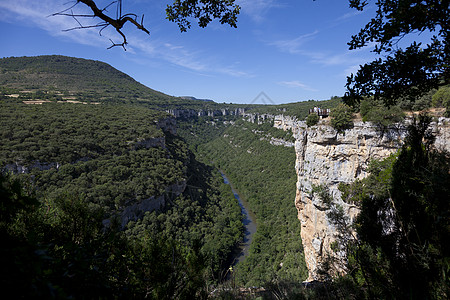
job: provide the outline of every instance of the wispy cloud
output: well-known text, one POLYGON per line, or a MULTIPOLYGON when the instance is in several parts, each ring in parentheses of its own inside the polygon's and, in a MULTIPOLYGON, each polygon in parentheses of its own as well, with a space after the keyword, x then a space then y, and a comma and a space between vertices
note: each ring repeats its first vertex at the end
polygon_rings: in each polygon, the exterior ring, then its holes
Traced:
POLYGON ((136 52, 137 56, 141 56, 149 60, 161 60, 195 73, 205 76, 213 76, 219 74, 223 74, 234 77, 252 77, 252 74, 238 68, 239 64, 234 63, 231 64, 224 62, 222 58, 213 57, 204 53, 203 50, 194 50, 190 47, 178 44, 172 41, 170 42, 154 38, 143 38, 137 34, 133 33, 130 37, 133 42, 132 49, 136 52))
POLYGON ((278 82, 279 85, 282 85, 291 88, 300 88, 307 91, 317 92, 318 90, 315 89, 310 87, 307 85, 299 81, 295 80, 293 81, 286 81, 278 82))
POLYGON ((224 67, 221 67, 215 70, 219 73, 227 75, 234 77, 245 78, 251 78, 256 76, 253 74, 239 69, 233 66, 228 66, 224 67))
POLYGON ((237 3, 242 9, 242 13, 247 14, 254 21, 259 23, 263 21, 268 11, 273 8, 278 7, 282 7, 284 6, 278 2, 280 1, 272 0, 238 0, 237 3))
MULTIPOLYGON (((67 16, 50 16, 53 14, 64 10, 73 4, 67 3, 61 6, 62 2, 57 0, 42 0, 38 1, 24 0, 18 0, 12 1, 4 0, 0 0, 0 12, 3 21, 13 23, 18 23, 39 28, 46 31, 53 36, 64 36, 78 43, 95 46, 100 46, 104 47, 108 40, 104 38, 109 36, 108 30, 103 32, 104 37, 100 37, 98 29, 88 29, 65 31, 80 26, 75 19, 67 16)), ((85 19, 83 25, 85 26, 95 24, 92 19, 85 19)), ((80 5, 77 9, 77 13, 87 13, 80 5)))
POLYGON ((332 52, 331 50, 319 49, 316 51, 310 49, 312 48, 305 45, 310 41, 315 38, 319 32, 317 30, 311 33, 302 35, 296 38, 288 40, 280 40, 273 42, 269 42, 268 44, 276 47, 279 51, 301 56, 307 58, 308 62, 311 63, 321 65, 326 67, 335 66, 357 66, 366 62, 369 58, 368 53, 372 47, 369 46, 367 49, 347 50, 340 52, 332 52))
MULTIPOLYGON (((106 48, 111 45, 109 39, 120 41, 121 37, 113 31, 104 30, 101 37, 99 34, 99 28, 89 29, 73 30, 65 33, 65 30, 79 26, 79 24, 72 18, 65 16, 57 16, 49 17, 50 15, 63 10, 74 4, 70 2, 65 5, 59 0, 42 0, 38 1, 30 0, 17 0, 13 1, 5 0, 0 0, 0 16, 4 22, 19 22, 26 25, 36 27, 48 32, 52 36, 59 37, 63 36, 77 43, 97 47, 101 47, 106 48)), ((138 32, 131 31, 126 35, 130 43, 127 47, 127 53, 137 56, 142 56, 142 59, 153 60, 161 60, 197 73, 209 76, 216 74, 223 74, 235 77, 247 77, 251 76, 249 73, 229 65, 219 62, 222 60, 205 55, 201 50, 194 50, 186 48, 184 45, 179 45, 172 41, 151 38, 138 32)), ((76 6, 76 13, 88 13, 88 10, 81 5, 76 6)), ((82 21, 92 23, 83 23, 83 25, 95 24, 96 21, 83 19, 82 21)))
POLYGON ((318 30, 314 30, 316 31, 310 33, 301 35, 293 39, 281 40, 276 41, 267 43, 269 44, 269 45, 277 47, 280 51, 285 52, 292 54, 301 54, 305 51, 302 50, 302 46, 307 42, 313 39, 319 32, 318 30))
POLYGON ((311 62, 319 64, 326 66, 332 66, 353 63, 357 60, 359 61, 359 59, 353 55, 348 51, 347 51, 343 53, 336 53, 318 52, 314 52, 302 53, 305 55, 311 58, 311 62))
POLYGON ((357 10, 344 14, 336 19, 336 21, 342 21, 347 20, 356 16, 364 13, 366 11, 360 11, 357 10))

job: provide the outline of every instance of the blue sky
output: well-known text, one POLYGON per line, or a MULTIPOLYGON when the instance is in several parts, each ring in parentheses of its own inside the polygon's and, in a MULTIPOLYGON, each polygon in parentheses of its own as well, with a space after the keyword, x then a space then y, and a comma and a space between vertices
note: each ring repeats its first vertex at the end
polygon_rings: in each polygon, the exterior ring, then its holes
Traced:
MULTIPOLYGON (((193 22, 192 28, 186 33, 181 33, 177 25, 165 20, 165 7, 171 0, 124 0, 123 11, 145 15, 144 23, 150 31, 149 36, 130 27, 125 28, 129 44, 126 51, 119 47, 107 50, 110 45, 109 38, 120 42, 120 37, 111 30, 105 30, 100 37, 98 29, 62 31, 77 26, 76 22, 69 17, 58 16, 52 17, 47 16, 70 6, 69 0, 0 0, 0 34, 1 38, 0 57, 59 54, 103 61, 126 73, 147 86, 170 95, 213 99, 217 102, 252 103, 262 91, 275 103, 297 102, 311 99, 320 100, 343 95, 345 91, 346 76, 356 71, 359 65, 369 61, 375 57, 370 48, 348 51, 347 41, 375 14, 375 7, 370 6, 362 13, 348 7, 348 0, 237 0, 242 7, 237 29, 214 22, 204 29, 193 22)), ((105 5, 111 1, 97 0, 99 6, 105 5)), ((83 12, 83 5, 78 5, 73 11, 83 12)), ((80 20, 86 25, 93 20, 80 20)))

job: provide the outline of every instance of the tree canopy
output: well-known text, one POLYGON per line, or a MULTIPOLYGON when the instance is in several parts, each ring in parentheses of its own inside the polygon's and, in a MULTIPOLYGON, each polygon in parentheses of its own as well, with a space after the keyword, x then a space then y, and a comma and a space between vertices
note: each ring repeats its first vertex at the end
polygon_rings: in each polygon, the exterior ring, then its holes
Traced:
MULTIPOLYGON (((388 106, 396 103, 399 98, 406 97, 413 101, 432 89, 450 83, 449 60, 450 48, 449 44, 450 10, 448 0, 429 0, 425 1, 413 0, 382 0, 376 2, 377 8, 376 15, 348 43, 350 50, 366 47, 370 44, 375 44, 374 53, 384 56, 360 67, 356 74, 351 75, 347 79, 345 100, 347 104, 355 104, 367 96, 374 96, 375 100, 380 99, 388 106), (408 35, 421 34, 428 31, 433 34, 430 41, 426 46, 414 41, 403 50, 400 46, 400 41, 408 35)), ((350 7, 362 11, 369 3, 365 0, 349 0, 350 7)))

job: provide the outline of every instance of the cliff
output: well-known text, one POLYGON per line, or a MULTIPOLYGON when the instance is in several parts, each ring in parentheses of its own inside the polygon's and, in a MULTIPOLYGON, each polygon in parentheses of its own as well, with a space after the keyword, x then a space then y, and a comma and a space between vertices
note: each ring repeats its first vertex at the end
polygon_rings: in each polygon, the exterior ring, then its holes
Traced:
MULTIPOLYGON (((396 129, 391 129, 381 135, 371 123, 356 122, 354 128, 339 135, 333 128, 327 125, 322 121, 319 125, 307 128, 305 122, 286 116, 276 116, 274 122, 275 127, 286 130, 292 130, 295 138, 297 185, 295 204, 302 227, 301 236, 304 249, 305 258, 309 272, 309 280, 315 280, 320 279, 317 273, 320 263, 328 253, 331 253, 330 245, 335 240, 336 230, 327 218, 327 209, 321 205, 321 201, 312 192, 313 186, 322 185, 328 187, 334 200, 342 206, 351 220, 358 214, 358 210, 355 206, 343 203, 338 186, 340 182, 349 183, 367 176, 367 169, 370 161, 374 159, 383 159, 399 149, 406 134, 406 124, 397 124, 396 129)), ((450 150, 450 119, 441 118, 432 124, 435 133, 437 137, 435 145, 437 148, 450 150)))
POLYGON ((237 116, 245 114, 245 108, 236 108, 208 109, 201 109, 197 110, 193 109, 180 108, 178 109, 169 109, 165 111, 172 115, 176 118, 181 118, 186 119, 194 117, 207 116, 211 117, 220 116, 235 115, 237 116))

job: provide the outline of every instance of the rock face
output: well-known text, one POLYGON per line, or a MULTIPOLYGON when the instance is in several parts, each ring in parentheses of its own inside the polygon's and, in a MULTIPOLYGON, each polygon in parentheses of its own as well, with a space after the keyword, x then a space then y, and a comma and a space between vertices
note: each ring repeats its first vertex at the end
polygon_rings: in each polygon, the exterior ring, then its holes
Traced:
MULTIPOLYGON (((163 208, 168 200, 172 200, 179 196, 182 192, 183 193, 186 187, 186 180, 182 180, 184 181, 177 182, 165 188, 165 193, 162 195, 156 197, 154 196, 148 198, 140 201, 130 201, 131 203, 127 206, 118 214, 119 218, 122 228, 124 228, 128 222, 132 220, 135 221, 143 217, 145 212, 157 210, 163 208)), ((104 226, 109 226, 111 220, 107 219, 103 221, 104 226)))
POLYGON ((176 118, 182 118, 187 119, 193 117, 207 116, 212 117, 216 116, 237 115, 245 115, 245 108, 235 108, 211 109, 201 109, 197 110, 191 109, 181 108, 179 109, 169 109, 165 111, 172 115, 176 118))
MULTIPOLYGON (((324 124, 307 128, 305 123, 290 117, 276 116, 274 120, 274 126, 281 129, 292 131, 296 140, 295 144, 296 158, 296 170, 298 178, 295 204, 298 211, 298 217, 302 225, 301 236, 304 249, 305 258, 309 272, 309 280, 319 280, 318 268, 327 253, 331 253, 330 245, 335 240, 336 230, 327 218, 327 211, 318 197, 313 195, 312 190, 313 186, 322 185, 328 187, 334 201, 340 204, 351 220, 358 214, 358 210, 355 206, 343 203, 338 186, 340 182, 349 183, 367 176, 367 168, 372 159, 383 159, 399 149, 406 134, 406 125, 401 125, 381 135, 371 123, 356 122, 354 128, 339 135, 333 128, 324 124)), ((435 146, 442 149, 450 150, 450 119, 441 118, 437 123, 432 124, 437 137, 435 146)))

